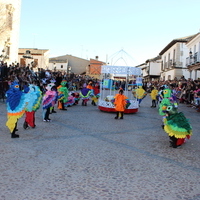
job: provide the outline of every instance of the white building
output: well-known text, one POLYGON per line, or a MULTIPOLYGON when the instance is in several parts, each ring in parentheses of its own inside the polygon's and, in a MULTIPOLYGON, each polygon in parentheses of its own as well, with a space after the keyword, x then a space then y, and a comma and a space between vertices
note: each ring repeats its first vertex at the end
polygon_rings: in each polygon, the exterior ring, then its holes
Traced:
POLYGON ((22 0, 1 0, 0 3, 0 60, 2 60, 10 64, 13 62, 17 62, 18 58, 18 53, 19 37, 20 21, 21 1, 22 0))
POLYGON ((68 66, 68 60, 67 58, 59 59, 54 58, 50 58, 49 63, 49 69, 55 71, 62 71, 67 73, 68 71, 72 71, 71 70, 68 66))
POLYGON ((19 66, 22 67, 24 67, 29 65, 34 68, 33 69, 34 71, 38 71, 38 68, 48 69, 49 65, 49 51, 48 49, 44 49, 28 48, 19 48, 18 57, 19 66))
POLYGON ((87 68, 90 64, 90 61, 85 59, 84 59, 74 56, 66 54, 66 55, 55 57, 49 59, 49 69, 51 70, 64 71, 68 74, 83 74, 85 73, 87 68))
POLYGON ((187 67, 186 66, 186 57, 188 56, 189 52, 189 51, 186 45, 187 42, 196 35, 197 34, 190 36, 176 39, 172 40, 159 54, 161 57, 162 62, 161 71, 161 80, 172 80, 175 78, 180 78, 184 75, 186 79, 189 78, 189 74, 190 74, 187 67))
POLYGON ((186 44, 187 47, 189 52, 187 57, 186 58, 186 67, 189 69, 190 73, 189 78, 190 78, 194 80, 200 78, 200 33, 198 33, 192 38, 186 44))

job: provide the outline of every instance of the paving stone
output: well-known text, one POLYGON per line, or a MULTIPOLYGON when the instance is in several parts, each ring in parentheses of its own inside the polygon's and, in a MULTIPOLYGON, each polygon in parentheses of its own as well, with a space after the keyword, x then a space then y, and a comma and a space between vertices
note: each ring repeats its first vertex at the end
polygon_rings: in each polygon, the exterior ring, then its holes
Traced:
POLYGON ((124 120, 114 120, 115 113, 108 113, 99 111, 97 107, 92 106, 89 102, 87 108, 80 105, 70 107, 64 112, 56 109, 57 113, 51 115, 51 122, 42 122, 42 109, 38 110, 36 114, 36 128, 24 130, 23 127, 24 116, 19 120, 18 126, 20 138, 12 139, 8 129, 5 125, 6 121, 6 104, 0 100, 0 158, 1 162, 0 169, 0 200, 82 200, 86 199, 93 200, 200 200, 200 139, 199 124, 200 114, 190 107, 183 104, 179 104, 179 110, 183 112, 190 121, 193 128, 193 135, 189 141, 179 148, 175 149, 169 147, 168 137, 161 127, 162 121, 162 117, 158 115, 158 110, 150 108, 151 101, 148 95, 142 102, 138 112, 134 114, 124 114, 124 120))

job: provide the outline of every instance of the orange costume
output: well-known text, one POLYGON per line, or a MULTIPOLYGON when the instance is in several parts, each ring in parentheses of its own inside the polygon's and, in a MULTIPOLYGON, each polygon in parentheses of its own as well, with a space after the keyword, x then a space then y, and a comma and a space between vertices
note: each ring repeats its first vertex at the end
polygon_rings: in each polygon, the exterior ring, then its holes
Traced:
POLYGON ((118 92, 120 93, 118 94, 116 94, 114 98, 115 98, 114 105, 115 105, 115 109, 117 112, 117 117, 116 115, 115 119, 118 119, 119 115, 120 114, 121 114, 120 119, 123 119, 123 115, 126 105, 126 99, 128 99, 124 94, 123 96, 123 92, 122 90, 118 92))

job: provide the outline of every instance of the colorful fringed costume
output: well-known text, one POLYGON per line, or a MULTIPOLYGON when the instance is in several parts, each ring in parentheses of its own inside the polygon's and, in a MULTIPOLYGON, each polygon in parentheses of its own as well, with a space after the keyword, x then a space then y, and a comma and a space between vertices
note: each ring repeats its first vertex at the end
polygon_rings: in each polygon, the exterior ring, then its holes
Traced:
POLYGON ((69 107, 73 105, 74 105, 75 101, 75 97, 71 94, 68 96, 68 100, 64 105, 65 107, 69 107))
POLYGON ((35 128, 35 113, 40 107, 42 99, 42 93, 39 87, 35 85, 31 84, 28 86, 28 90, 26 96, 28 103, 25 110, 25 115, 26 115, 24 124, 23 125, 24 129, 27 129, 30 125, 30 127, 35 128))
POLYGON ((161 103, 160 102, 159 114, 165 116, 163 121, 164 123, 164 128, 165 132, 169 135, 170 141, 170 146, 174 148, 176 148, 184 143, 185 143, 186 139, 189 139, 192 134, 192 128, 188 121, 182 112, 178 112, 178 109, 176 101, 172 101, 174 100, 170 97, 171 93, 171 90, 169 89, 164 89, 164 97, 161 103))
POLYGON ((80 96, 82 100, 82 106, 87 106, 87 103, 90 98, 92 90, 91 92, 91 89, 86 88, 86 86, 84 83, 83 87, 80 92, 80 96))
POLYGON ((78 92, 74 92, 71 94, 75 99, 74 98, 75 102, 74 105, 77 105, 80 99, 80 96, 78 92))
POLYGON ((11 133, 11 137, 14 138, 18 138, 19 136, 20 135, 14 133, 17 131, 17 125, 18 119, 22 117, 25 111, 25 107, 27 103, 25 96, 25 92, 24 94, 20 89, 19 85, 17 82, 13 82, 10 86, 9 90, 6 92, 7 102, 6 100, 7 106, 7 115, 8 119, 6 123, 6 125, 9 129, 11 133))
POLYGON ((46 88, 48 90, 45 92, 45 96, 44 94, 42 102, 43 112, 43 121, 48 122, 51 120, 49 117, 51 106, 52 108, 55 104, 57 99, 57 93, 54 89, 53 91, 52 88, 54 85, 54 83, 49 83, 51 84, 48 84, 46 88))
MULTIPOLYGON (((52 107, 51 105, 50 111, 50 114, 55 113, 57 113, 54 108, 54 107, 58 100, 58 94, 56 85, 54 85, 51 89, 51 90, 56 92, 56 96, 55 103, 52 107)), ((52 83, 52 82, 51 81, 51 83, 52 83)), ((54 82, 54 84, 55 84, 55 83, 54 82)))
POLYGON ((68 88, 66 86, 67 82, 68 81, 64 80, 62 81, 60 87, 59 85, 57 89, 58 93, 58 109, 63 110, 67 110, 64 105, 68 100, 68 88))

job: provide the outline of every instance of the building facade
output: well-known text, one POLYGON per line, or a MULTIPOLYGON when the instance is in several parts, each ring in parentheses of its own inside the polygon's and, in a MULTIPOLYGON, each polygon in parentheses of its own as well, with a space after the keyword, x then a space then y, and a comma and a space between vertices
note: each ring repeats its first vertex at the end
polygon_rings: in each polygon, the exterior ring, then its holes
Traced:
POLYGON ((68 74, 85 74, 86 72, 86 68, 90 65, 90 61, 88 60, 77 57, 70 55, 63 55, 65 56, 61 56, 50 58, 49 61, 49 69, 52 70, 64 71, 68 74))
POLYGON ((18 60, 19 66, 24 67, 29 65, 29 66, 33 67, 34 72, 35 71, 38 71, 38 68, 48 69, 49 65, 49 50, 45 49, 25 48, 19 48, 18 55, 18 60))
POLYGON ((186 56, 188 55, 188 51, 189 52, 187 47, 186 44, 194 35, 190 36, 177 39, 172 40, 159 54, 161 57, 162 62, 161 69, 161 80, 172 80, 175 78, 179 79, 180 78, 183 76, 185 76, 185 78, 188 78, 189 72, 187 67, 186 66, 186 56))
POLYGON ((87 75, 94 78, 100 79, 101 77, 101 66, 106 64, 107 63, 98 60, 98 56, 96 56, 96 59, 90 59, 90 63, 87 68, 86 71, 86 75, 87 75))
POLYGON ((1 0, 0 3, 0 60, 1 60, 10 64, 14 62, 16 63, 18 59, 18 52, 19 40, 20 20, 21 4, 21 0, 1 0))
POLYGON ((187 57, 186 58, 186 66, 189 70, 190 73, 189 78, 193 79, 194 80, 200 79, 200 33, 198 33, 189 41, 186 44, 187 47, 189 52, 187 57))
POLYGON ((142 67, 142 72, 144 81, 151 81, 160 80, 161 64, 161 56, 157 56, 157 57, 150 59, 146 60, 145 64, 142 67))

